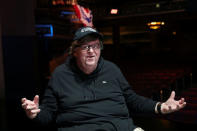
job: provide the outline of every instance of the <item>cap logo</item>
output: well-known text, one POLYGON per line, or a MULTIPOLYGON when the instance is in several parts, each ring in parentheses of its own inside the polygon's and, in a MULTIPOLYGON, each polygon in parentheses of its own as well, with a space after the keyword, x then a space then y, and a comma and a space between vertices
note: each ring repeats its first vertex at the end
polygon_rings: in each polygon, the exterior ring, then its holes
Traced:
POLYGON ((89 27, 82 29, 81 32, 87 32, 88 31, 95 32, 97 31, 91 28, 87 28, 89 27))

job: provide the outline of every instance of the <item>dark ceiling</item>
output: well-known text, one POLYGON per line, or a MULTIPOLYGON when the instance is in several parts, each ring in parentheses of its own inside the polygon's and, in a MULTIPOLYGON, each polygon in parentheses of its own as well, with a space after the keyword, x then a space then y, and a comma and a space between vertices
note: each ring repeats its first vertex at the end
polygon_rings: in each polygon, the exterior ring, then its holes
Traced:
POLYGON ((99 18, 97 19, 111 18, 111 17, 116 18, 126 17, 139 16, 159 15, 176 13, 185 12, 192 8, 192 7, 189 0, 123 0, 98 0, 79 0, 78 3, 83 4, 85 5, 83 6, 88 6, 93 12, 96 17, 95 19, 99 18), (109 14, 109 12, 111 8, 115 8, 119 9, 119 11, 117 15, 113 15, 109 14))
POLYGON ((78 0, 78 3, 87 4, 91 5, 95 4, 104 6, 117 5, 121 5, 127 3, 131 3, 135 4, 140 3, 149 3, 153 2, 166 1, 170 1, 168 0, 78 0))
MULTIPOLYGON (((195 0, 77 0, 78 4, 83 5, 81 6, 87 7, 91 9, 93 13, 94 19, 103 19, 108 18, 106 19, 113 18, 118 18, 118 19, 122 17, 143 16, 166 14, 177 13, 183 12, 187 12, 189 11, 191 12, 195 12, 197 9, 196 10, 197 1, 195 0), (110 11, 113 8, 117 8, 119 11, 117 15, 112 15, 111 16, 110 11)), ((64 7, 62 8, 55 8, 57 13, 58 10, 57 9, 61 10, 64 9, 62 10, 66 9, 64 7)), ((42 3, 40 0, 38 3, 42 3)), ((49 2, 45 2, 47 6, 47 4, 49 2)), ((44 0, 47 1, 49 0, 44 0)), ((56 6, 59 7, 61 6, 56 6)))
POLYGON ((79 4, 85 5, 88 6, 106 6, 104 7, 109 6, 117 6, 117 7, 119 6, 126 5, 130 4, 134 6, 134 5, 145 4, 163 3, 177 3, 191 1, 193 0, 77 0, 79 4))

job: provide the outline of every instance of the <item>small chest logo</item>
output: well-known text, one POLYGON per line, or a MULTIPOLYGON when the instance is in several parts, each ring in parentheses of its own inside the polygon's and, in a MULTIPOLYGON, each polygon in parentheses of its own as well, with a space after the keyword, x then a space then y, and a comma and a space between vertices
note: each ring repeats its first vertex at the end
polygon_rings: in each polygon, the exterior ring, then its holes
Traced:
POLYGON ((102 81, 103 84, 106 84, 108 82, 106 81, 102 81))

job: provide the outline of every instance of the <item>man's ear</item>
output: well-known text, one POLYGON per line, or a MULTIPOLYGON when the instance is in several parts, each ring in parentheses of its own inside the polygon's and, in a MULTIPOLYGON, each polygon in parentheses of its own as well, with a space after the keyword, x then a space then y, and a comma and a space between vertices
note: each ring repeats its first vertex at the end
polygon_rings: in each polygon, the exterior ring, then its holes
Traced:
POLYGON ((102 41, 100 41, 100 47, 101 45, 100 49, 103 50, 104 46, 102 41))

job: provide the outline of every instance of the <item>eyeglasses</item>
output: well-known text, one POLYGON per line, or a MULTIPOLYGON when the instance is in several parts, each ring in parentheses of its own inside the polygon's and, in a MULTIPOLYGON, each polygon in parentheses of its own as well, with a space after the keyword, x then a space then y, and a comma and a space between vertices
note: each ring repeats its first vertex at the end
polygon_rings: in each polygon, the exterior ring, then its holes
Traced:
POLYGON ((79 46, 82 50, 87 51, 91 48, 94 50, 99 49, 100 49, 100 44, 98 42, 97 44, 89 45, 84 45, 86 44, 79 46))

